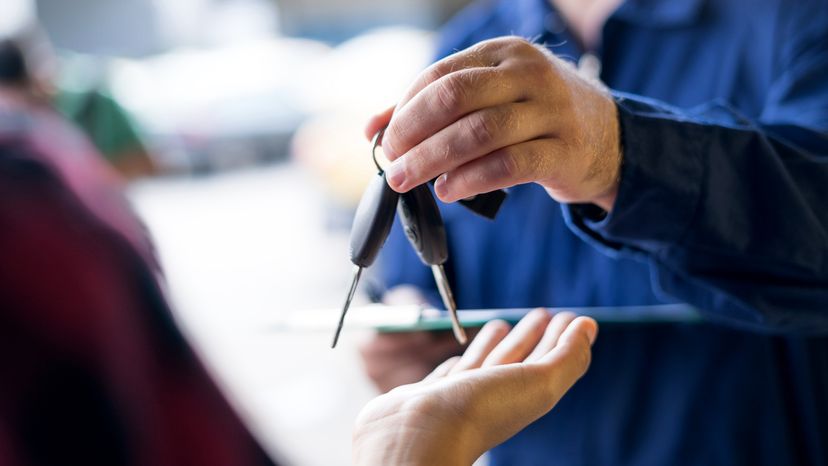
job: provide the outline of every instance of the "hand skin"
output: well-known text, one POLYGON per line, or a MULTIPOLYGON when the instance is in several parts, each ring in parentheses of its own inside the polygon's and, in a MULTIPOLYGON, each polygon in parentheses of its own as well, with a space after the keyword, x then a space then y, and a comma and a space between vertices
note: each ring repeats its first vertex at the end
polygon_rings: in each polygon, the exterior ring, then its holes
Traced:
POLYGON ((385 465, 470 465, 484 452, 501 443, 552 409, 560 399, 585 372, 589 365, 592 345, 597 334, 597 325, 594 320, 564 312, 553 316, 543 309, 537 309, 529 314, 510 331, 506 322, 494 321, 486 324, 462 356, 455 357, 442 364, 421 382, 399 387, 374 399, 365 406, 358 417, 353 434, 353 463, 362 466, 385 465))
POLYGON ((462 353, 463 348, 456 340, 451 331, 430 332, 426 331, 417 332, 377 333, 359 345, 359 351, 366 374, 380 392, 385 393, 401 385, 420 381, 439 364, 448 358, 462 353))
POLYGON ((398 104, 371 118, 366 128, 368 138, 387 125, 382 144, 385 155, 392 163, 387 170, 388 184, 396 191, 405 192, 436 177, 435 190, 441 201, 452 202, 478 194, 533 181, 543 186, 560 203, 592 203, 610 212, 617 194, 622 156, 616 106, 608 92, 598 82, 582 77, 572 65, 554 56, 544 48, 517 37, 507 37, 484 41, 435 63, 418 77, 398 104))
MULTIPOLYGON (((374 333, 359 343, 358 347, 365 373, 382 394, 401 385, 420 381, 440 363, 453 356, 461 354, 464 348, 456 340, 451 331, 419 331, 415 332, 374 333)), ((383 297, 383 302, 388 305, 427 305, 427 299, 418 288, 408 285, 399 285, 387 291, 383 297)), ((471 339, 478 329, 468 329, 471 339)))

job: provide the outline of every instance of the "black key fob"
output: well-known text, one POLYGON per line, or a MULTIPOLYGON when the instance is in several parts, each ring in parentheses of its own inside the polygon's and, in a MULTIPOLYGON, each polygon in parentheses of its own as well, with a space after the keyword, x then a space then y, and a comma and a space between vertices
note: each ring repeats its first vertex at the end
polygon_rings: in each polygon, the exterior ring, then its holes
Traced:
POLYGON ((399 195, 388 186, 384 173, 379 173, 371 182, 363 194, 356 211, 350 235, 350 258, 353 263, 361 267, 368 267, 372 265, 389 234, 394 218, 399 195))
POLYGON ((473 212, 490 220, 494 220, 496 216, 507 196, 506 192, 502 190, 498 190, 487 193, 478 195, 471 198, 457 201, 462 205, 473 212))
POLYGON ((423 184, 401 195, 397 209, 405 234, 420 258, 427 265, 441 265, 448 259, 448 252, 446 232, 440 211, 428 186, 423 184))

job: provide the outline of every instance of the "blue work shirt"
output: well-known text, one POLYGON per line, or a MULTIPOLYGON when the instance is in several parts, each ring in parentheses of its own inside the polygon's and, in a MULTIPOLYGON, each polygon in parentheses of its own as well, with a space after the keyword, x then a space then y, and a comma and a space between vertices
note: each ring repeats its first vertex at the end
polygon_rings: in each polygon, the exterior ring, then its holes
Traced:
MULTIPOLYGON (((635 0, 624 3, 604 24, 602 47, 592 52, 601 59, 601 80, 612 90, 618 106, 624 155, 619 193, 612 213, 602 219, 595 207, 557 204, 536 184, 514 187, 495 221, 487 221, 456 205, 442 206, 452 254, 447 265, 460 308, 552 306, 637 305, 680 301, 704 310, 705 324, 602 325, 590 370, 549 414, 491 452, 493 465, 682 465, 761 465, 828 464, 828 82, 828 3, 823 1, 741 0, 635 0)), ((441 56, 488 38, 514 34, 546 44, 556 55, 577 61, 582 54, 560 15, 543 0, 507 0, 473 4, 449 23, 441 39, 441 56)), ((433 291, 433 280, 396 225, 381 257, 387 286, 411 284, 433 291)))

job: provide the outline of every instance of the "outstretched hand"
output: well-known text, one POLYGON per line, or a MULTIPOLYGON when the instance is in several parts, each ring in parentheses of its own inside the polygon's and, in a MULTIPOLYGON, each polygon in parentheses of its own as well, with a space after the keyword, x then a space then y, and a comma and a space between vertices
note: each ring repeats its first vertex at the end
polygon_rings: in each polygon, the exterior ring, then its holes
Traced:
POLYGON ((487 450, 501 443, 549 411, 585 372, 590 362, 591 348, 597 333, 597 325, 594 320, 569 313, 560 313, 553 316, 543 309, 537 309, 526 316, 510 331, 509 325, 501 321, 492 321, 485 325, 463 355, 448 359, 421 382, 402 386, 376 398, 363 408, 356 422, 353 438, 354 463, 360 465, 394 464, 399 465, 470 465, 487 450))

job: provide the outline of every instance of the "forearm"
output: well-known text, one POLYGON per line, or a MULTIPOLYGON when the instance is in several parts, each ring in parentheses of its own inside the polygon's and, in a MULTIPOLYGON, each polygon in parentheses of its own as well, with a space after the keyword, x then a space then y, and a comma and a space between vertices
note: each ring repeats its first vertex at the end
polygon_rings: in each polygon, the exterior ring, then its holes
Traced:
POLYGON ((594 220, 582 206, 567 206, 564 214, 577 233, 613 254, 635 254, 645 257, 656 268, 657 286, 668 294, 740 323, 772 330, 828 331, 828 238, 828 212, 823 208, 828 197, 828 161, 823 154, 826 140, 816 132, 742 120, 727 108, 711 106, 705 113, 684 112, 641 99, 619 98, 624 160, 615 210, 604 219, 594 220), (799 136, 796 145, 786 134, 799 136))

